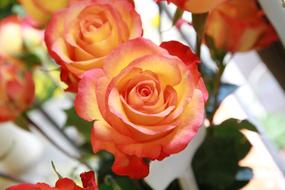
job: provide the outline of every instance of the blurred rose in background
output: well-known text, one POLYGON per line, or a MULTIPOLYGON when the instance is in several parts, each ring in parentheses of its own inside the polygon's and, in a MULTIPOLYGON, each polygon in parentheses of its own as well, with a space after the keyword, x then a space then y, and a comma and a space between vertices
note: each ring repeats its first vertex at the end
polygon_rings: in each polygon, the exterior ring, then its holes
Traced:
POLYGON ((212 39, 217 48, 226 50, 232 52, 241 52, 248 51, 254 49, 263 48, 269 45, 274 41, 278 40, 277 34, 275 33, 274 29, 266 18, 263 12, 260 8, 256 0, 248 0, 244 1, 240 0, 230 0, 221 4, 212 11, 209 15, 206 25, 206 35, 211 39, 208 39, 208 46, 211 42, 212 39))
MULTIPOLYGON (((168 3, 173 3, 178 7, 183 10, 185 10, 194 13, 205 13, 212 10, 213 9, 222 2, 226 0, 167 0, 168 3)), ((159 2, 164 0, 157 0, 159 2)))
POLYGON ((53 13, 67 6, 69 1, 67 0, 44 1, 40 0, 19 0, 26 12, 28 16, 34 20, 36 25, 40 27, 44 27, 48 22, 53 13))
POLYGON ((27 70, 22 62, 10 57, 0 55, 0 122, 2 122, 16 119, 21 113, 27 109, 29 105, 33 102, 34 96, 34 83, 32 77, 32 73, 27 70))
POLYGON ((38 46, 42 45, 43 37, 43 35, 41 31, 36 29, 31 26, 28 20, 22 19, 16 16, 10 16, 5 18, 0 21, 0 54, 4 54, 12 56, 18 56, 23 53, 28 49, 26 48, 34 48, 38 46))

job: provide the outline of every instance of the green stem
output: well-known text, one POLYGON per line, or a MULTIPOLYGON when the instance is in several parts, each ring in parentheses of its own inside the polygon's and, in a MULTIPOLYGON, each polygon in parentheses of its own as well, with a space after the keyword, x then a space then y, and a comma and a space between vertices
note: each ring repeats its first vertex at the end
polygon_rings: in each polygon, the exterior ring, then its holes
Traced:
POLYGON ((34 122, 29 116, 25 114, 23 117, 39 132, 55 147, 68 157, 82 164, 83 165, 85 165, 88 169, 93 170, 93 168, 80 157, 78 157, 74 155, 71 154, 64 149, 53 140, 49 135, 45 133, 45 131, 34 122))
POLYGON ((205 33, 205 25, 208 15, 208 13, 203 13, 205 14, 192 14, 192 23, 194 28, 196 32, 197 37, 196 38, 196 53, 201 59, 201 49, 202 41, 204 37, 205 33))
POLYGON ((201 61, 201 51, 202 39, 198 36, 200 35, 196 35, 196 46, 195 50, 196 48, 196 53, 197 55, 200 59, 201 61))
POLYGON ((212 96, 214 100, 213 105, 213 110, 208 118, 211 126, 214 125, 214 122, 213 122, 215 114, 219 107, 218 99, 219 95, 219 91, 221 83, 221 79, 225 69, 225 65, 221 62, 218 62, 218 71, 215 76, 214 81, 213 91, 212 96))

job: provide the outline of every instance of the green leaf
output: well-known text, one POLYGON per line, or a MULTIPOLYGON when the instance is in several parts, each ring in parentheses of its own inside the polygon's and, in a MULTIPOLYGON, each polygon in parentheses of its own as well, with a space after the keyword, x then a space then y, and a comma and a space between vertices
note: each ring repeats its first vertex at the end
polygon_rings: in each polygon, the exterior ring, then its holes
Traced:
POLYGON ((242 129, 246 129, 254 132, 258 132, 258 129, 251 123, 247 120, 241 120, 233 119, 229 119, 225 121, 221 124, 221 125, 225 127, 229 126, 234 127, 240 130, 242 129))
POLYGON ((13 14, 12 7, 13 9, 13 6, 18 2, 15 0, 0 0, 0 19, 1 19, 8 16, 13 14))
POLYGON ((0 3, 0 8, 5 8, 10 4, 10 0, 1 0, 0 3))
POLYGON ((20 116, 14 120, 14 123, 19 127, 27 131, 30 131, 29 124, 29 123, 24 117, 20 116))
POLYGON ((72 107, 63 111, 67 114, 67 119, 64 125, 64 127, 75 127, 80 134, 88 141, 90 140, 91 129, 93 125, 93 123, 92 122, 88 122, 80 118, 77 114, 73 105, 72 107))
POLYGON ((248 129, 253 131, 257 131, 255 127, 247 121, 241 121, 234 119, 230 119, 217 126, 212 126, 207 129, 207 134, 205 140, 199 148, 194 156, 192 164, 195 175, 200 188, 201 189, 225 190, 226 189, 230 190, 239 189, 235 187, 243 186, 253 177, 250 175, 250 171, 239 166, 239 162, 247 155, 251 148, 251 144, 240 130, 243 129, 248 129))
POLYGON ((151 188, 150 187, 146 187, 138 180, 131 179, 127 177, 117 176, 113 174, 114 175, 109 175, 105 177, 105 181, 104 183, 100 185, 100 190, 101 190, 101 187, 103 187, 103 189, 110 190, 108 189, 117 190, 151 190, 151 188))
POLYGON ((41 61, 39 57, 33 53, 32 53, 27 52, 22 54, 16 57, 18 58, 18 59, 25 63, 26 66, 30 69, 34 68, 35 66, 39 66, 41 63, 41 61))
POLYGON ((100 184, 99 189, 102 190, 113 190, 112 186, 109 184, 100 184))
POLYGON ((182 190, 181 185, 180 187, 179 179, 174 179, 169 185, 166 190, 182 190))

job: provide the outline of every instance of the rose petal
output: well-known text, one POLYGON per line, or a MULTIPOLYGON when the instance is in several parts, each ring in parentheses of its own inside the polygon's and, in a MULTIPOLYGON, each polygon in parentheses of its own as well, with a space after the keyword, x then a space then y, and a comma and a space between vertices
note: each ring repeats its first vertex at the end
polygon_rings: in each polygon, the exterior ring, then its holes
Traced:
POLYGON ((95 179, 95 176, 94 171, 90 171, 88 172, 82 173, 80 174, 81 180, 83 184, 84 189, 85 188, 88 188, 88 190, 96 190, 98 189, 97 186, 95 179))
POLYGON ((133 141, 133 140, 128 138, 121 135, 113 129, 107 124, 103 122, 95 122, 94 125, 92 132, 91 142, 93 149, 94 152, 97 152, 101 150, 106 150, 115 155, 115 161, 112 168, 114 172, 120 175, 126 175, 132 178, 141 178, 147 176, 149 171, 148 166, 143 160, 143 159, 135 157, 136 156, 130 156, 126 155, 120 151, 113 142, 114 142, 115 139, 117 142, 124 143, 129 143, 133 141))
POLYGON ((105 80, 105 76, 104 72, 100 69, 95 69, 89 71, 85 73, 82 79, 79 84, 78 91, 75 101, 75 109, 79 116, 89 121, 96 120, 104 120, 102 116, 97 103, 96 88, 96 81, 103 81, 105 80))
POLYGON ((204 101, 202 93, 198 90, 195 90, 191 102, 187 105, 187 109, 185 111, 180 117, 178 121, 177 126, 172 132, 162 138, 148 142, 143 143, 125 144, 120 145, 120 150, 130 155, 134 155, 139 157, 143 157, 151 159, 158 159, 160 160, 170 155, 178 152, 183 150, 187 145, 192 138, 196 135, 198 129, 203 122, 204 118, 204 112, 202 111, 197 112, 197 110, 204 110, 204 101))
POLYGON ((105 59, 103 68, 108 74, 110 78, 112 78, 117 75, 133 61, 136 59, 146 55, 159 54, 166 54, 168 53, 164 50, 154 45, 151 41, 141 38, 136 38, 138 39, 131 40, 124 44, 120 46, 116 49, 105 59), (136 49, 136 51, 132 50, 136 49), (127 55, 129 56, 124 56, 127 55))
POLYGON ((130 131, 131 130, 135 129, 135 130, 140 132, 142 137, 144 135, 150 135, 148 136, 154 135, 158 135, 160 136, 167 132, 176 127, 177 126, 169 124, 167 125, 160 125, 152 126, 140 125, 132 123, 129 119, 125 112, 122 104, 120 98, 120 96, 117 90, 116 89, 112 89, 109 95, 108 102, 108 103, 111 114, 112 113, 122 121, 125 125, 125 126, 129 126, 130 131))

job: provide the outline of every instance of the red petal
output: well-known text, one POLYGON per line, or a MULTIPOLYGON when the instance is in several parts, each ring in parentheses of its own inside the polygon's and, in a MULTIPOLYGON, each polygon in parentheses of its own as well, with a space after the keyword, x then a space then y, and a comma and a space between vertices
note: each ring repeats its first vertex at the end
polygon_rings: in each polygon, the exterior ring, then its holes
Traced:
POLYGON ((170 55, 176 56, 182 60, 186 65, 193 64, 199 64, 200 62, 200 61, 197 55, 193 53, 193 52, 188 46, 184 45, 181 43, 177 41, 170 41, 166 42, 161 43, 161 45, 159 46, 167 50, 170 55))
POLYGON ((11 187, 5 189, 8 190, 41 190, 41 188, 39 187, 36 186, 38 185, 30 184, 18 184, 20 185, 15 185, 11 187))
POLYGON ((84 188, 88 188, 88 190, 96 190, 98 189, 97 186, 95 179, 95 175, 93 171, 88 171, 90 172, 86 172, 81 174, 80 175, 83 185, 84 188))

